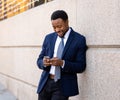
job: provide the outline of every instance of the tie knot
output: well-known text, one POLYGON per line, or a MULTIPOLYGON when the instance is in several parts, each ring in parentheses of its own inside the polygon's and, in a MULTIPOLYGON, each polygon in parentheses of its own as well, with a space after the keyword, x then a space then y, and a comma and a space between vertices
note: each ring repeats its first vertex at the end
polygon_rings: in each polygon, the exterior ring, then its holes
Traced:
POLYGON ((61 40, 64 40, 64 37, 61 37, 61 40))

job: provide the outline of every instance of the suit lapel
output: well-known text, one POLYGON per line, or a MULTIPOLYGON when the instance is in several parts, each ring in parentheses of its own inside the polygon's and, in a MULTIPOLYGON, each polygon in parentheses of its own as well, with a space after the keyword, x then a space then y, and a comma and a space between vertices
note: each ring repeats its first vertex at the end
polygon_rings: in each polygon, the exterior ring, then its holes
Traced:
MULTIPOLYGON (((69 47, 74 37, 74 31, 72 29, 71 31, 65 46, 64 49, 62 56, 63 57, 68 49, 69 49, 69 47)), ((52 39, 53 40, 49 40, 51 41, 50 44, 50 51, 51 49, 50 53, 50 57, 53 57, 55 44, 57 37, 57 33, 55 33, 55 34, 52 39)))
POLYGON ((50 46, 50 51, 51 49, 50 56, 51 57, 53 57, 55 44, 57 38, 57 34, 55 32, 55 35, 54 35, 52 40, 49 41, 51 41, 50 46))
POLYGON ((74 37, 73 30, 71 30, 70 34, 67 41, 65 46, 64 49, 62 56, 63 57, 68 49, 69 49, 69 47, 74 37))

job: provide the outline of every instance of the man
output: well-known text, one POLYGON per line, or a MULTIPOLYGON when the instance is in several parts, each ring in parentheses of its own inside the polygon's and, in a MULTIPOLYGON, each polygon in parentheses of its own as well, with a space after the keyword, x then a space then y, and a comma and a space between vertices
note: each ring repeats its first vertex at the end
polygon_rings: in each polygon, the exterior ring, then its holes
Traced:
POLYGON ((78 94, 79 93, 78 88, 77 77, 77 73, 81 73, 85 70, 86 66, 86 42, 85 37, 80 34, 76 32, 70 27, 69 28, 68 16, 66 12, 62 10, 56 10, 51 16, 51 21, 53 28, 55 32, 52 33, 47 35, 43 43, 42 50, 37 61, 37 64, 39 68, 43 70, 41 77, 41 79, 39 83, 37 92, 38 94, 38 100, 68 100, 70 96, 73 96, 78 94))

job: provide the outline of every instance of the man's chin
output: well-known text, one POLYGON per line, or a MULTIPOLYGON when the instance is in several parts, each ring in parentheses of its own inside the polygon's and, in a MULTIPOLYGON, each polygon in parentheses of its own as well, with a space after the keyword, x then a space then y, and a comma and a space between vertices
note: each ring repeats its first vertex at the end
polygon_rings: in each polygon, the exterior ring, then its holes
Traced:
POLYGON ((59 37, 63 38, 64 36, 64 34, 58 34, 59 37))
POLYGON ((62 38, 64 36, 62 34, 58 34, 58 36, 62 38))
POLYGON ((62 35, 63 36, 58 36, 61 38, 65 37, 62 35))

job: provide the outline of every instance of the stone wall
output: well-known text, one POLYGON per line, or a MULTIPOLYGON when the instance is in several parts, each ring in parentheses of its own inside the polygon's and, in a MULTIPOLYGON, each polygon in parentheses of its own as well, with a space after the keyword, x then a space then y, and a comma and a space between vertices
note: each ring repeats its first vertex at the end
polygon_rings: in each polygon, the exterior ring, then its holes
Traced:
POLYGON ((68 12, 70 25, 75 30, 86 36, 88 48, 87 55, 87 70, 82 74, 78 74, 80 94, 78 96, 72 97, 71 96, 70 100, 120 100, 120 77, 119 79, 120 73, 120 27, 120 0, 65 0, 67 1, 61 0, 55 0, 51 2, 37 7, 15 16, 0 22, 0 61, 1 59, 0 66, 0 82, 11 91, 12 91, 19 100, 37 100, 36 88, 38 83, 41 70, 38 69, 36 65, 36 61, 39 54, 44 37, 48 33, 53 31, 50 20, 50 16, 53 11, 57 9, 64 9, 68 12))

